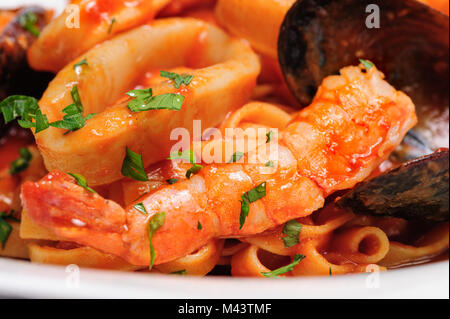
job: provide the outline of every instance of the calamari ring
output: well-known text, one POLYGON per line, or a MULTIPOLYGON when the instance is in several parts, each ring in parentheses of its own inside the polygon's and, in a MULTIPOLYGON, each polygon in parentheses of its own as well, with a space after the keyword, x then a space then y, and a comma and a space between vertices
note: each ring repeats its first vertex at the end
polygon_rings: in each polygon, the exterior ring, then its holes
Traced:
POLYGON ((33 69, 57 72, 73 60, 99 43, 111 38, 118 33, 128 30, 144 23, 154 18, 157 13, 172 0, 140 0, 126 3, 121 0, 73 0, 68 8, 57 18, 50 23, 43 31, 40 36, 30 49, 28 55, 29 64, 33 69), (79 20, 75 18, 77 7, 79 11, 79 20))
POLYGON ((256 50, 272 58, 277 58, 277 44, 280 27, 287 12, 296 0, 219 0, 215 10, 218 21, 228 29, 232 34, 247 39, 256 50))
POLYGON ((135 152, 141 153, 146 166, 166 158, 171 150, 170 135, 174 128, 184 127, 192 132, 193 119, 201 119, 203 127, 214 127, 220 124, 227 114, 247 101, 255 85, 260 69, 258 57, 248 45, 227 35, 218 28, 198 20, 186 18, 157 20, 153 24, 142 26, 101 44, 63 69, 50 84, 39 103, 42 112, 48 116, 50 122, 61 120, 64 108, 72 103, 71 91, 74 84, 78 86, 85 114, 99 113, 87 122, 85 127, 64 136, 64 130, 51 127, 37 134, 36 141, 48 170, 58 169, 65 172, 81 172, 92 185, 106 184, 122 178, 121 167, 127 146, 135 152), (180 93, 186 97, 181 111, 157 110, 133 113, 127 107, 127 101, 113 104, 129 90, 146 70, 177 67, 181 65, 203 67, 192 72, 194 78, 189 86, 175 90, 171 81, 164 81, 153 87, 154 95, 172 92, 180 93), (89 64, 83 67, 81 73, 74 70, 74 63, 85 58, 89 64))

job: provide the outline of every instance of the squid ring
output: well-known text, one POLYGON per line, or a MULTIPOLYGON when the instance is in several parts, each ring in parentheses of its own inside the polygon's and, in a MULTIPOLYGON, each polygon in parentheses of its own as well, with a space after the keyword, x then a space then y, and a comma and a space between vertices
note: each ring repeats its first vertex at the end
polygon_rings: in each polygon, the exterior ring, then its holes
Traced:
POLYGON ((246 43, 230 37, 216 27, 194 19, 173 18, 156 21, 150 25, 144 25, 121 35, 94 48, 61 70, 49 86, 39 103, 42 112, 47 115, 50 122, 62 120, 64 108, 72 103, 71 90, 77 84, 85 114, 98 113, 82 128, 64 136, 64 130, 52 127, 36 134, 36 141, 48 170, 58 169, 65 172, 77 173, 82 172, 91 185, 103 185, 122 178, 121 168, 127 147, 142 155, 145 167, 166 158, 171 149, 170 136, 173 129, 182 127, 192 131, 193 119, 201 119, 203 127, 216 127, 229 112, 242 105, 248 100, 255 85, 260 69, 258 57, 246 43), (118 102, 136 83, 145 71, 176 67, 182 65, 199 68, 189 73, 195 77, 188 86, 176 90, 170 81, 164 81, 153 87, 154 96, 165 93, 179 93, 186 98, 180 111, 158 110, 134 113, 127 108, 127 101, 118 102), (84 59, 88 62, 79 73, 73 65, 84 59))
POLYGON ((29 62, 33 69, 57 72, 74 59, 87 51, 95 45, 111 38, 118 33, 125 31, 151 20, 171 0, 141 0, 126 4, 122 1, 112 0, 72 0, 70 6, 58 17, 49 24, 29 50, 28 57, 29 62))

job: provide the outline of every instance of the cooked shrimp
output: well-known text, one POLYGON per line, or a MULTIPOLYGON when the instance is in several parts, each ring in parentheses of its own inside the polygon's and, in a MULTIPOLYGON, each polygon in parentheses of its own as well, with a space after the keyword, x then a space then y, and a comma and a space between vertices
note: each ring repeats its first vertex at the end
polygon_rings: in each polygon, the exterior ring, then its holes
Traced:
POLYGON ((149 265, 151 253, 149 249, 148 224, 151 217, 160 212, 166 212, 165 223, 154 235, 152 241, 156 258, 155 264, 167 262, 186 255, 204 245, 213 238, 246 236, 260 233, 292 219, 307 216, 324 205, 324 198, 335 191, 353 186, 367 177, 399 144, 407 132, 416 122, 413 102, 405 94, 397 91, 383 80, 383 74, 374 67, 364 73, 359 67, 348 67, 341 70, 341 76, 331 76, 325 79, 312 104, 300 112, 280 135, 278 142, 274 140, 261 146, 258 152, 263 158, 262 162, 250 165, 248 159, 255 155, 249 152, 244 163, 206 165, 194 178, 164 187, 138 200, 143 203, 148 214, 142 214, 131 205, 124 209, 117 204, 90 193, 73 183, 72 177, 60 172, 53 172, 38 183, 26 182, 22 188, 22 200, 30 218, 36 223, 51 230, 62 238, 119 256, 135 265, 149 265), (266 196, 250 204, 250 210, 244 225, 240 228, 241 195, 266 181, 266 196), (273 160, 277 169, 267 173, 264 160, 273 160), (278 156, 269 151, 273 143, 278 143, 278 156))
POLYGON ((72 0, 70 4, 79 9, 79 22, 74 10, 69 8, 47 26, 30 49, 28 55, 29 63, 34 69, 57 72, 73 60, 99 43, 111 38, 118 33, 125 31, 140 25, 150 20, 172 0, 140 0, 134 1, 112 0, 72 0))
POLYGON ((228 113, 241 106, 249 99, 260 70, 258 58, 247 44, 228 36, 218 28, 198 20, 188 18, 161 19, 150 25, 142 26, 117 37, 96 47, 63 69, 50 84, 39 103, 41 110, 52 121, 61 120, 64 108, 72 103, 71 89, 77 83, 86 116, 91 113, 99 113, 82 128, 65 136, 63 130, 52 127, 36 135, 36 141, 49 171, 56 169, 67 172, 82 172, 91 185, 106 184, 122 178, 121 167, 127 146, 142 155, 146 166, 167 158, 174 143, 168 143, 173 128, 183 127, 192 131, 193 120, 201 120, 204 127, 214 127, 220 124, 228 113), (114 104, 135 86, 147 71, 173 68, 179 66, 198 68, 189 73, 195 77, 190 84, 177 89, 166 79, 152 87, 154 95, 178 92, 186 98, 180 111, 158 110, 134 113, 127 109, 127 100, 114 104), (78 70, 73 64, 84 59, 89 63, 78 70))

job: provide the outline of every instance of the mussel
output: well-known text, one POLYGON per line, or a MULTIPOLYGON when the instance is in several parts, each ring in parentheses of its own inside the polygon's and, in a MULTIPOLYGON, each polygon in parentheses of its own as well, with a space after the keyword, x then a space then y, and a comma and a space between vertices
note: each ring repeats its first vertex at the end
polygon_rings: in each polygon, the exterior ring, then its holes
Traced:
POLYGON ((339 204, 357 212, 389 215, 409 219, 422 219, 438 221, 449 220, 448 187, 448 150, 433 154, 437 149, 449 147, 449 17, 416 0, 298 0, 289 11, 281 27, 278 46, 279 61, 288 86, 301 105, 309 105, 324 77, 338 72, 343 66, 359 64, 360 59, 369 60, 385 73, 388 82, 409 95, 415 103, 419 124, 409 132, 402 144, 394 153, 391 160, 397 163, 407 162, 399 167, 372 180, 362 183, 340 200, 339 204))
MULTIPOLYGON (((50 18, 49 12, 42 8, 37 6, 33 6, 8 12, 14 17, 0 30, 0 101, 10 95, 21 94, 39 98, 53 76, 52 74, 34 71, 29 66, 27 60, 27 51, 36 38, 32 33, 23 26, 25 17, 31 17, 37 20, 32 23, 35 30, 42 30, 48 22, 50 18)), ((3 117, 0 116, 0 134, 5 128, 3 121, 3 117)))

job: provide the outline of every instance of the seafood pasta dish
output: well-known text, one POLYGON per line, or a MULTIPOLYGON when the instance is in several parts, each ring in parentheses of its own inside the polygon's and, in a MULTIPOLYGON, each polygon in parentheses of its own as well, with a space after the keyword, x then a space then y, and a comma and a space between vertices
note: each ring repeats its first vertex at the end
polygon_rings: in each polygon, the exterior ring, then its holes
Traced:
POLYGON ((22 259, 37 263, 174 275, 259 277, 328 276, 380 271, 447 259, 449 246, 448 97, 448 0, 135 0, 72 0, 60 14, 35 5, 0 11, 0 257, 22 259))

